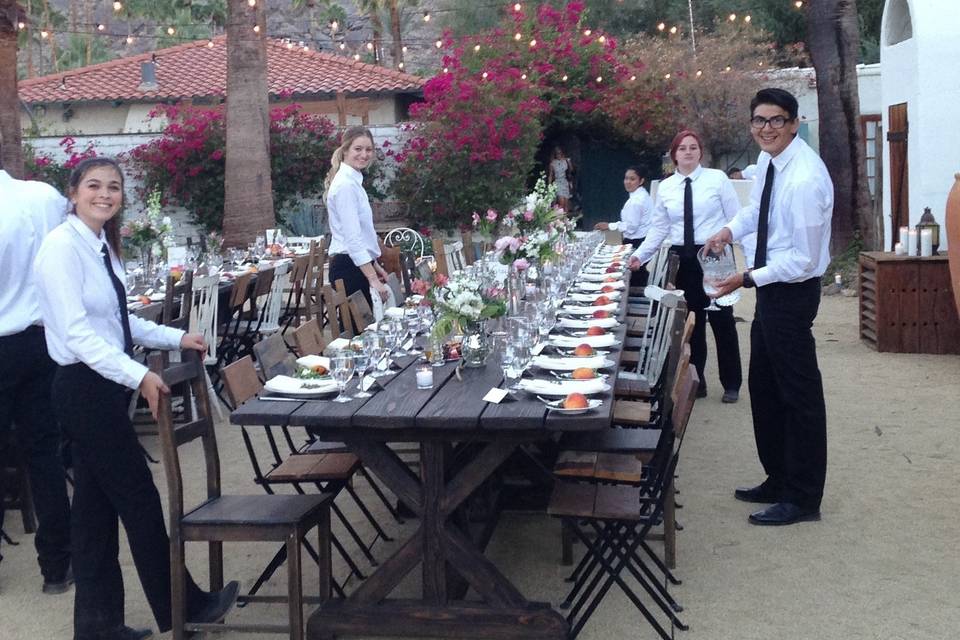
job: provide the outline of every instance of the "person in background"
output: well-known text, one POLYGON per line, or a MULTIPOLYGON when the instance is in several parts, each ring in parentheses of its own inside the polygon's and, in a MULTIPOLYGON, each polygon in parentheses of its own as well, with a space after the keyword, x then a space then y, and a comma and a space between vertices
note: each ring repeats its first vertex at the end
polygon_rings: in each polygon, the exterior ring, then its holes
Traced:
POLYGON ((734 187, 723 171, 701 167, 703 149, 699 136, 688 129, 677 134, 670 147, 670 156, 676 167, 676 172, 662 181, 659 187, 650 228, 644 241, 631 257, 627 265, 635 271, 652 258, 665 240, 671 243, 670 251, 680 257, 675 287, 683 290, 688 309, 696 314, 696 323, 691 340, 691 363, 695 365, 700 378, 698 397, 706 397, 707 387, 704 372, 707 354, 706 339, 706 322, 708 317, 715 338, 720 379, 724 390, 722 401, 731 404, 738 400, 742 377, 739 346, 732 306, 723 307, 718 311, 705 311, 710 301, 703 288, 703 273, 697 255, 703 244, 738 212, 739 202, 734 187))
POLYGON ((834 188, 823 161, 797 134, 799 128, 797 99, 784 89, 770 88, 759 91, 751 102, 751 132, 761 150, 750 204, 707 241, 715 249, 756 231, 756 250, 752 269, 736 274, 717 286, 721 296, 742 287, 756 287, 756 308, 751 330, 749 385, 755 437, 759 458, 767 477, 759 486, 735 490, 737 500, 771 505, 750 515, 749 522, 758 525, 785 525, 808 520, 819 520, 826 475, 827 449, 825 400, 812 328, 820 302, 821 278, 829 264, 834 188))
MULTIPOLYGON (((624 241, 630 243, 634 249, 640 246, 647 234, 650 224, 653 207, 653 201, 644 187, 644 180, 638 167, 630 166, 625 171, 623 183, 629 197, 620 212, 620 222, 610 223, 600 222, 595 225, 596 230, 617 230, 621 231, 624 241)), ((630 287, 642 287, 647 284, 648 274, 644 267, 631 273, 630 287)))
POLYGON ((727 170, 727 176, 732 180, 742 180, 744 179, 742 171, 739 167, 733 166, 727 170))
MULTIPOLYGON (((160 396, 170 392, 161 378, 131 357, 134 343, 157 349, 191 349, 206 352, 202 336, 159 325, 128 314, 120 258, 119 213, 123 203, 123 176, 115 160, 95 157, 82 160, 70 175, 68 196, 73 208, 66 221, 46 236, 33 263, 47 347, 58 366, 53 378, 52 397, 55 411, 66 434, 72 439, 74 486, 72 517, 72 559, 76 580, 74 619, 74 640, 135 640, 151 636, 150 629, 130 629, 124 622, 124 590, 119 558, 118 516, 123 524, 140 581, 161 632, 171 628, 171 579, 169 542, 158 492, 127 413, 131 389, 138 389, 156 418, 160 396)), ((189 622, 216 622, 222 618, 236 600, 238 585, 235 581, 219 592, 203 593, 188 574, 186 582, 189 622)))
POLYGON ((574 169, 573 163, 565 154, 563 150, 560 146, 555 146, 552 153, 548 171, 547 180, 548 184, 556 184, 557 205, 565 211, 569 211, 569 203, 572 192, 572 187, 571 182, 574 169))
POLYGON ((341 144, 334 152, 331 161, 331 168, 327 175, 324 199, 327 205, 331 237, 329 249, 329 282, 334 283, 339 279, 343 279, 347 296, 360 290, 372 308, 372 292, 376 293, 385 302, 389 296, 386 284, 387 273, 378 262, 381 254, 369 199, 363 187, 363 172, 374 160, 374 145, 372 133, 363 126, 352 126, 343 133, 341 144))
MULTIPOLYGON (((16 437, 24 451, 38 525, 34 541, 43 580, 42 591, 48 594, 59 594, 68 590, 73 581, 70 565, 70 508, 63 465, 60 456, 61 432, 51 406, 50 390, 55 368, 46 348, 37 291, 34 284, 32 264, 45 235, 64 220, 68 201, 53 187, 41 182, 17 180, 0 168, 0 201, 4 205, 0 217, 0 447, 8 440, 11 428, 15 425, 16 437)), ((0 472, 0 534, 3 526, 3 474, 0 472)), ((0 460, 6 458, 6 452, 0 450, 0 460)))

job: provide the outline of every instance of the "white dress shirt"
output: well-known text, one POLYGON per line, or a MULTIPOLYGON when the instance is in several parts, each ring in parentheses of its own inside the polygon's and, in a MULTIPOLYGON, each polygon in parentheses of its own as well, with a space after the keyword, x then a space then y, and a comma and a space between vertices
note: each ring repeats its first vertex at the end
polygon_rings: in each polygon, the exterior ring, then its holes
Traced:
POLYGON ((688 177, 677 172, 662 181, 659 187, 649 230, 644 241, 633 254, 642 263, 649 261, 665 240, 676 246, 682 246, 684 242, 684 206, 685 178, 690 177, 693 200, 694 243, 700 245, 717 232, 736 214, 739 208, 739 201, 734 186, 723 171, 698 166, 688 177))
POLYGON ((329 255, 347 253, 357 267, 377 259, 380 255, 378 240, 373 223, 373 216, 368 197, 362 185, 363 175, 358 171, 344 162, 340 166, 330 186, 326 200, 331 236, 329 255))
POLYGON ((834 191, 832 181, 822 160, 801 138, 797 137, 775 158, 763 151, 758 159, 757 174, 751 194, 751 203, 742 209, 728 225, 734 240, 757 231, 759 219, 759 208, 767 169, 772 160, 775 172, 770 204, 766 258, 766 266, 752 271, 750 276, 758 287, 774 282, 795 283, 823 275, 830 261, 829 250, 834 191))
POLYGON ((0 336, 14 335, 23 331, 32 325, 39 325, 41 317, 37 294, 33 279, 33 261, 45 236, 64 220, 69 202, 53 187, 41 182, 17 180, 0 169, 0 247, 0 336))
POLYGON ((643 238, 647 235, 650 225, 653 201, 644 187, 640 186, 628 195, 629 196, 620 213, 620 222, 608 224, 610 230, 620 230, 625 239, 638 239, 643 238))
MULTIPOLYGON (((43 242, 34 264, 47 345, 50 357, 61 366, 82 362, 105 378, 135 389, 149 370, 125 354, 123 333, 117 295, 103 261, 101 250, 107 239, 102 231, 99 237, 75 215, 69 215, 66 221, 50 233, 43 242)), ((131 314, 129 320, 133 343, 156 349, 177 349, 184 334, 181 330, 161 326, 131 314)), ((122 283, 125 277, 122 264, 110 249, 112 269, 122 283)))

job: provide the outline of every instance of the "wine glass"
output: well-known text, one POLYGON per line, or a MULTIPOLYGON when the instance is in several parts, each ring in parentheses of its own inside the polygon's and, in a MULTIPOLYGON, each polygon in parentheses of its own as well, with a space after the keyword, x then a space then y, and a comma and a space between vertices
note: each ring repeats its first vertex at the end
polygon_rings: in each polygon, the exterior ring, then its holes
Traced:
MULTIPOLYGON (((356 339, 351 343, 351 347, 353 354, 355 369, 358 377, 358 381, 362 381, 372 363, 371 353, 368 342, 364 336, 363 338, 356 339)), ((358 386, 359 390, 354 396, 356 398, 367 398, 373 395, 358 386)))
POLYGON ((388 365, 387 361, 390 350, 388 345, 391 344, 383 331, 379 330, 364 334, 366 339, 370 340, 370 355, 372 359, 372 365, 373 371, 371 375, 375 378, 380 378, 388 375, 387 369, 388 365))
POLYGON ((266 241, 265 236, 258 235, 255 240, 254 247, 254 257, 259 259, 263 257, 266 249, 266 241))
POLYGON ((505 348, 501 358, 501 362, 504 372, 504 377, 509 381, 514 382, 507 388, 512 391, 520 390, 519 382, 523 373, 529 365, 531 357, 529 348, 525 342, 519 341, 513 341, 505 348))
POLYGON ((741 295, 740 291, 736 290, 724 296, 716 297, 719 292, 716 285, 737 273, 737 269, 732 245, 726 245, 721 250, 714 252, 708 251, 706 247, 702 248, 696 256, 703 271, 703 285, 704 291, 710 298, 710 305, 704 310, 711 311, 720 311, 720 306, 731 306, 739 300, 741 295))
POLYGON ((349 350, 342 350, 334 355, 331 359, 331 372, 334 380, 337 384, 339 391, 339 395, 333 401, 341 403, 349 402, 352 398, 344 393, 347 384, 354 374, 355 361, 353 353, 349 350))

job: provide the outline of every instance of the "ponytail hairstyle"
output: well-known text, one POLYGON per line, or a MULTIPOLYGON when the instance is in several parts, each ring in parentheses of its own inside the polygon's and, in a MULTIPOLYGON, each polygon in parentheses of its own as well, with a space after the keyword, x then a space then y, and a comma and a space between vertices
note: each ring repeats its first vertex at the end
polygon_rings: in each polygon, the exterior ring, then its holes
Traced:
POLYGON ((341 139, 341 144, 333 153, 330 162, 330 168, 324 182, 324 193, 323 198, 325 202, 329 193, 330 186, 340 167, 345 153, 357 138, 366 137, 373 143, 374 139, 372 134, 369 129, 361 125, 357 125, 347 128, 344 132, 341 139))
MULTIPOLYGON (((92 169, 100 167, 111 167, 116 171, 120 179, 121 187, 121 206, 116 215, 106 222, 103 227, 107 242, 119 259, 121 255, 121 244, 120 225, 124 201, 123 197, 124 175, 118 163, 113 159, 101 156, 87 158, 79 162, 71 172, 68 182, 68 195, 75 194, 86 174, 92 169)), ((69 213, 76 215, 75 204, 69 213)))

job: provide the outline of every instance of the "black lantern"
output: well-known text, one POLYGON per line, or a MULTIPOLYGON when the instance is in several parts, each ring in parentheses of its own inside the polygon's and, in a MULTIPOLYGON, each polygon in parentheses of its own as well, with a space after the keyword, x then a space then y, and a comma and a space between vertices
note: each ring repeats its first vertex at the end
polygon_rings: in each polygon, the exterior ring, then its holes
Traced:
POLYGON ((924 212, 921 217, 915 228, 917 232, 918 244, 918 248, 923 229, 927 229, 931 230, 932 240, 932 251, 933 255, 937 255, 939 246, 940 225, 936 221, 929 207, 925 207, 924 212))

